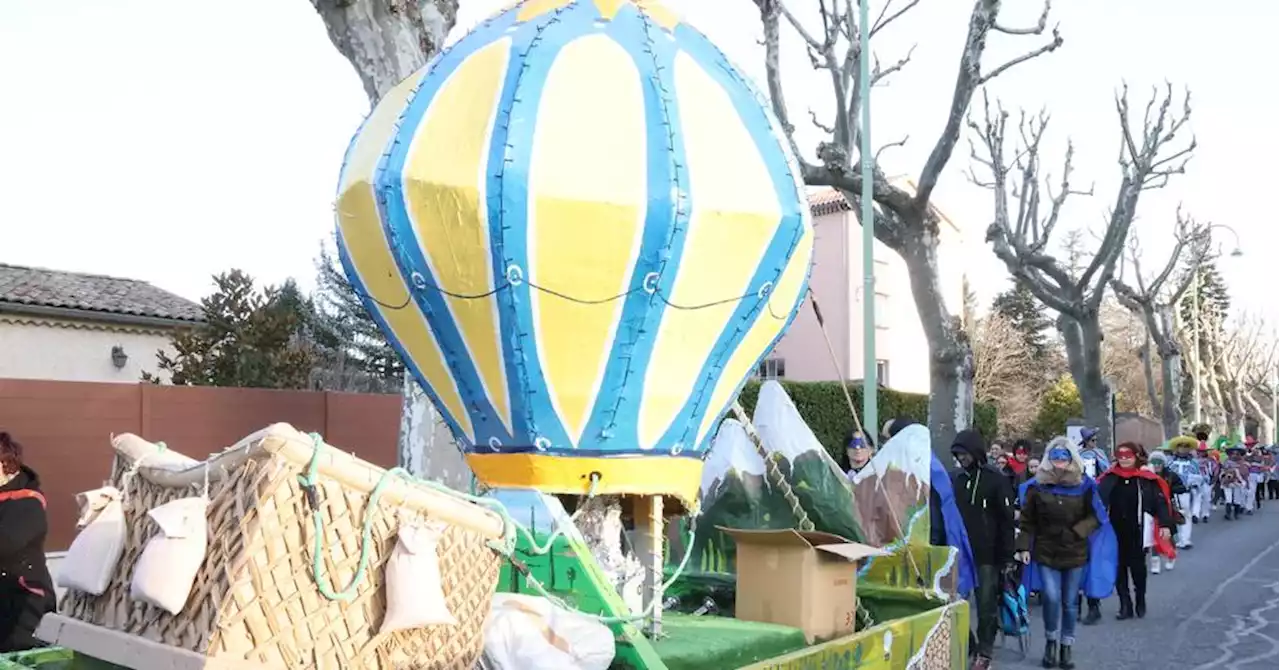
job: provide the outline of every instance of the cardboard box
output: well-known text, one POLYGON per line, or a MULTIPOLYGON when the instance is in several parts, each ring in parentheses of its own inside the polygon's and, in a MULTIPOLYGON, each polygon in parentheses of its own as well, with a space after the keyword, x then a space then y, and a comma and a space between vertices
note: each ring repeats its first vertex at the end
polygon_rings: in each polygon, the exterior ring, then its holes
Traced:
POLYGON ((891 555, 885 550, 853 542, 832 534, 791 530, 748 530, 717 527, 735 539, 737 576, 735 618, 752 621, 786 625, 801 629, 809 642, 831 639, 853 633, 856 619, 856 587, 858 562, 868 557, 891 555))

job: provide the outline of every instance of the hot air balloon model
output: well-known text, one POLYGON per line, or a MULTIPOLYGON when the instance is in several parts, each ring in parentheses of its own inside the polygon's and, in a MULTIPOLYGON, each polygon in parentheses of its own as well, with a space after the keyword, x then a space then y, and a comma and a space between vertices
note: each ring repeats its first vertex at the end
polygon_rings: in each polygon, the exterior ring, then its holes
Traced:
POLYGON ((550 493, 670 496, 691 507, 698 493, 703 455, 716 426, 742 384, 790 323, 806 290, 814 240, 806 196, 778 126, 756 92, 708 39, 657 3, 644 0, 527 0, 488 19, 382 98, 354 138, 345 157, 336 207, 340 259, 366 306, 447 421, 477 478, 490 487, 527 487, 550 493))

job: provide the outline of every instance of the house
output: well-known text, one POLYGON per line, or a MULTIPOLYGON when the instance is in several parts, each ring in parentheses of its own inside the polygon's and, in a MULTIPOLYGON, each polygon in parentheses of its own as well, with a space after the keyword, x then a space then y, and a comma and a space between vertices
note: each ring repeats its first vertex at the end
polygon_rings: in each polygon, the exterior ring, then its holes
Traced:
POLYGON ((0 378, 36 379, 70 381, 137 383, 144 371, 157 374, 157 351, 170 348, 171 338, 177 331, 204 323, 202 306, 143 281, 5 264, 0 264, 0 378))
MULTIPOLYGON (((835 352, 835 364, 810 304, 806 300, 791 327, 756 371, 759 377, 806 381, 864 378, 864 362, 862 230, 848 202, 838 191, 827 189, 810 193, 809 199, 815 232, 814 261, 809 283, 823 315, 826 336, 835 352)), ((877 241, 874 248, 877 378, 881 385, 904 392, 929 393, 930 384, 928 346, 910 287, 906 266, 898 254, 877 241)), ((942 222, 939 256, 940 286, 950 313, 958 316, 964 300, 966 239, 954 221, 938 212, 942 222)), ((897 180, 898 185, 913 191, 912 182, 897 180)))

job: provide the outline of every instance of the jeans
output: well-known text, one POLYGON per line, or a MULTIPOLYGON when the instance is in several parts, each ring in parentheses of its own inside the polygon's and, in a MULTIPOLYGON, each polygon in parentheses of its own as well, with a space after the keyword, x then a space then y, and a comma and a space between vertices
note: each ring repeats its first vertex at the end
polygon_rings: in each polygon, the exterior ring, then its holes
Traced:
POLYGON ((999 602, 1001 587, 1001 572, 999 567, 992 565, 978 565, 978 582, 976 591, 977 629, 977 639, 976 652, 979 655, 988 657, 992 656, 996 635, 998 630, 999 602))
POLYGON ((1079 591, 1083 567, 1058 570, 1039 564, 1040 575, 1042 584, 1041 596, 1046 639, 1052 641, 1058 641, 1067 646, 1074 644, 1074 634, 1079 612, 1078 600, 1074 595, 1079 591))

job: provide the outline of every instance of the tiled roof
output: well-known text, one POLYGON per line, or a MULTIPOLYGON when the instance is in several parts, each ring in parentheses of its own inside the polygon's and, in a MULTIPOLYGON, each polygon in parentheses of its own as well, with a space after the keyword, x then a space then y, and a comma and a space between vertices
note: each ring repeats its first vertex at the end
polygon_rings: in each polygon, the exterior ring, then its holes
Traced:
POLYGON ((0 263, 0 310, 7 303, 37 307, 71 309, 85 312, 84 318, 93 318, 92 314, 135 316, 191 322, 204 322, 203 310, 199 304, 139 280, 4 264, 0 263))
MULTIPOLYGON (((815 217, 833 214, 844 211, 851 211, 852 209, 847 200, 840 192, 833 188, 822 188, 824 189, 809 192, 807 197, 811 210, 811 215, 815 217)), ((907 177, 891 177, 889 182, 910 194, 914 194, 916 189, 915 182, 907 177)), ((957 224, 933 203, 932 208, 941 220, 955 230, 959 231, 957 224)))

